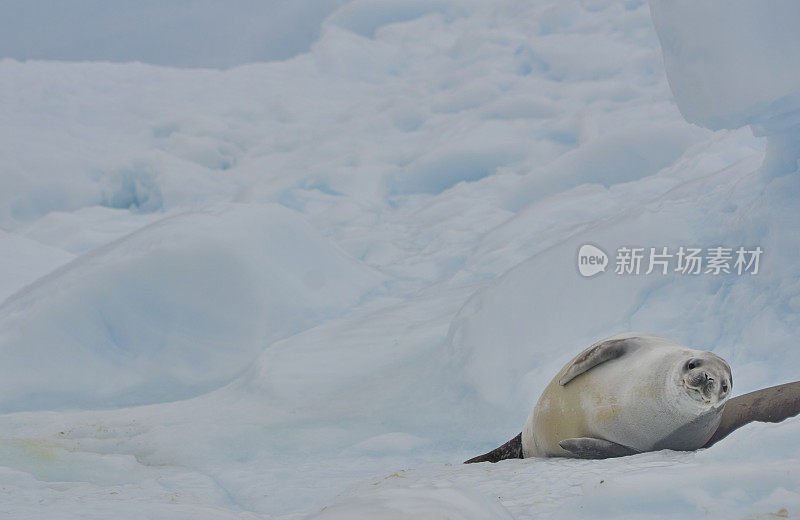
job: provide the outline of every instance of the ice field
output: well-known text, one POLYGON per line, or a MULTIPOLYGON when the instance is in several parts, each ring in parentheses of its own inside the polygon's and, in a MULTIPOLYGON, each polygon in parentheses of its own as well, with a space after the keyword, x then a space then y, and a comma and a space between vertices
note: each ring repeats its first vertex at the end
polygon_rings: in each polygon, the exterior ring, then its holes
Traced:
MULTIPOLYGON (((694 452, 663 451, 601 461, 531 459, 461 465, 519 433, 539 394, 567 360, 600 338, 631 330, 654 333, 723 356, 733 368, 733 395, 800 379, 800 233, 800 35, 800 5, 794 1, 690 0, 363 0, 258 4, 242 0, 231 4, 231 20, 247 23, 247 30, 208 24, 219 15, 219 4, 202 4, 195 29, 165 39, 202 51, 190 57, 135 46, 143 35, 128 28, 101 55, 86 53, 111 36, 85 33, 63 57, 43 43, 36 54, 16 54, 11 32, 0 71, 0 516, 17 519, 658 518, 800 518, 800 419, 746 426, 711 448, 694 452), (689 274, 670 269, 621 274, 614 269, 619 249, 728 248, 732 255, 729 272, 689 274), (610 256, 606 272, 581 277, 576 253, 590 243, 610 256), (762 251, 757 268, 737 272, 733 262, 737 249, 762 251)), ((18 2, 0 3, 23 27, 56 25, 53 12, 39 21, 18 2)), ((180 14, 144 1, 171 28, 180 14)))

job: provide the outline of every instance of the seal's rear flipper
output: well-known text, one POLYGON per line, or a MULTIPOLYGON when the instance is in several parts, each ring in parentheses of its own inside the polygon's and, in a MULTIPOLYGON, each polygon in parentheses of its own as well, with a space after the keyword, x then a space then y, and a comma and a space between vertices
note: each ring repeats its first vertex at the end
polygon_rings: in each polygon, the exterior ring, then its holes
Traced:
POLYGON ((465 465, 467 463, 490 462, 495 463, 501 460, 516 458, 523 458, 521 438, 521 433, 503 445, 487 453, 465 461, 465 465))
POLYGON ((733 431, 753 421, 777 423, 796 415, 800 414, 800 381, 760 390, 732 398, 725 404, 720 424, 711 439, 703 447, 709 447, 728 435, 733 431))
POLYGON ((588 459, 602 459, 632 455, 638 453, 637 451, 622 445, 603 439, 584 437, 566 439, 559 442, 560 446, 574 455, 579 458, 588 459))

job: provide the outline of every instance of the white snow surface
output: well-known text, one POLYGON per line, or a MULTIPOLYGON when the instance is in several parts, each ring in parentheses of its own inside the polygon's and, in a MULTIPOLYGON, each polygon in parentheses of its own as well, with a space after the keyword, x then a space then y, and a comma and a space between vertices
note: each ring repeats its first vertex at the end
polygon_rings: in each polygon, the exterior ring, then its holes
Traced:
POLYGON ((3 412, 43 408, 132 405, 185 398, 224 385, 252 364, 263 346, 307 328, 354 305, 384 278, 375 270, 351 258, 315 232, 300 216, 280 205, 232 205, 166 217, 109 244, 88 252, 16 293, 0 307, 0 364, 2 368, 0 408, 3 412))
POLYGON ((699 2, 688 0, 650 0, 654 24, 660 37, 667 75, 678 106, 688 121, 716 130, 750 125, 755 135, 770 136, 764 168, 765 172, 774 175, 796 171, 800 159, 800 33, 797 29, 797 22, 800 18, 800 3, 790 0, 770 0, 762 4, 745 0, 714 0, 699 2))
MULTIPOLYGON (((139 63, 0 61, 0 328, 0 512, 11 518, 295 519, 304 518, 693 518, 710 514, 733 518, 800 518, 800 420, 748 425, 708 450, 686 453, 664 451, 605 461, 516 460, 465 466, 460 463, 517 435, 542 389, 568 358, 600 338, 634 329, 654 333, 722 355, 733 366, 735 394, 798 379, 800 314, 799 236, 800 182, 789 161, 770 169, 765 135, 789 157, 795 133, 769 134, 738 127, 773 118, 776 99, 792 99, 796 71, 775 72, 784 62, 772 53, 748 73, 736 70, 738 61, 729 54, 746 47, 717 25, 691 18, 688 2, 452 0, 350 0, 337 9, 318 3, 318 38, 290 59, 217 70, 163 67, 139 63), (759 274, 617 276, 612 269, 589 279, 578 275, 576 253, 587 242, 613 255, 618 247, 762 247, 759 274), (703 90, 675 86, 697 63, 683 63, 674 51, 712 25, 721 39, 703 58, 749 79, 729 96, 750 91, 754 105, 702 101, 703 90)), ((791 51, 794 40, 780 25, 746 32, 756 48, 791 51)), ((729 20, 745 20, 753 12, 746 2, 709 2, 729 20)), ((759 12, 768 21, 795 4, 769 1, 759 12)))
POLYGON ((322 20, 347 0, 172 0, 165 2, 157 0, 71 0, 64 2, 53 2, 46 0, 0 0, 0 57, 21 60, 113 61, 118 62, 138 61, 167 66, 225 68, 255 61, 281 60, 306 52, 319 35, 322 20))
MULTIPOLYGON (((650 4, 656 29, 661 37, 666 69, 679 107, 688 120, 714 129, 737 128, 746 124, 770 124, 769 119, 776 118, 780 106, 787 112, 796 111, 800 92, 800 38, 795 24, 800 17, 800 4, 789 0, 770 0, 763 5, 745 0, 712 0, 700 3, 689 0, 652 0, 650 4)), ((793 126, 800 124, 796 114, 791 122, 793 126)), ((775 125, 789 123, 784 120, 771 122, 775 125)))

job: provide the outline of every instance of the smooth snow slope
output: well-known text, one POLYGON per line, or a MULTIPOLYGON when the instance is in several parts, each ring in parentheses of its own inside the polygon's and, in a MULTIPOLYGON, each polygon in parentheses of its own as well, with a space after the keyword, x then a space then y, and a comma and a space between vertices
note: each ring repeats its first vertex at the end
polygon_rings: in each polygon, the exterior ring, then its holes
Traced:
POLYGON ((230 381, 252 363, 263 346, 309 327, 357 303, 369 290, 376 289, 383 276, 350 258, 314 232, 303 219, 280 205, 230 205, 166 218, 78 258, 9 298, 0 308, 0 365, 3 369, 0 404, 2 412, 37 409, 122 406, 179 399, 207 391, 230 381))
MULTIPOLYGON (((15 518, 591 518, 784 517, 800 517, 799 421, 745 427, 711 449, 695 453, 660 452, 607 461, 531 460, 464 466, 459 463, 516 435, 540 392, 558 368, 578 351, 599 338, 636 328, 712 350, 732 362, 735 394, 797 379, 800 294, 798 221, 800 190, 797 174, 765 164, 765 139, 746 129, 708 130, 686 123, 680 112, 697 100, 670 91, 658 41, 672 41, 669 21, 691 19, 690 4, 677 4, 655 34, 649 5, 640 1, 352 0, 326 17, 309 52, 281 62, 251 64, 224 71, 104 63, 0 62, 0 346, 0 408, 0 442, 0 513, 15 518), (763 248, 759 274, 616 275, 613 256, 620 246, 763 248), (587 280, 577 273, 576 253, 584 242, 601 247, 612 256, 608 271, 587 280)), ((744 125, 738 105, 722 104, 725 119, 744 125)), ((679 69, 668 69, 673 88, 683 80, 679 69)))

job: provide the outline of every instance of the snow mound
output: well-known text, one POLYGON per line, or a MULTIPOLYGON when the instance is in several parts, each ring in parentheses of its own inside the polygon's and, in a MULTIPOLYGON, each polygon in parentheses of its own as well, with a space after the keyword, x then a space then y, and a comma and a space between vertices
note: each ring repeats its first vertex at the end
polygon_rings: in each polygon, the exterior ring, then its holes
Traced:
POLYGON ((667 75, 678 105, 686 120, 714 129, 733 128, 754 123, 769 124, 767 109, 780 106, 781 100, 800 94, 800 68, 798 64, 800 52, 800 35, 796 29, 796 22, 800 17, 800 4, 791 0, 778 0, 765 4, 739 0, 718 0, 699 3, 688 0, 675 1, 651 0, 650 5, 654 23, 660 39, 667 75))
POLYGON ((266 345, 345 310, 381 281, 381 276, 350 258, 313 231, 303 219, 284 207, 231 205, 211 211, 185 214, 162 220, 105 247, 86 254, 7 300, 0 309, 1 409, 5 411, 62 407, 101 407, 138 404, 186 397, 224 384, 248 366, 266 345))
POLYGON ((747 0, 717 0, 705 2, 652 0, 650 4, 653 20, 660 39, 666 72, 678 106, 688 121, 716 130, 750 125, 758 136, 794 134, 794 138, 773 140, 772 145, 781 149, 778 155, 785 155, 789 145, 792 157, 768 158, 768 162, 777 161, 783 164, 769 166, 785 171, 794 171, 800 156, 800 64, 800 34, 797 30, 797 21, 800 17, 800 4, 791 0, 777 0, 766 3, 754 3, 747 0))

